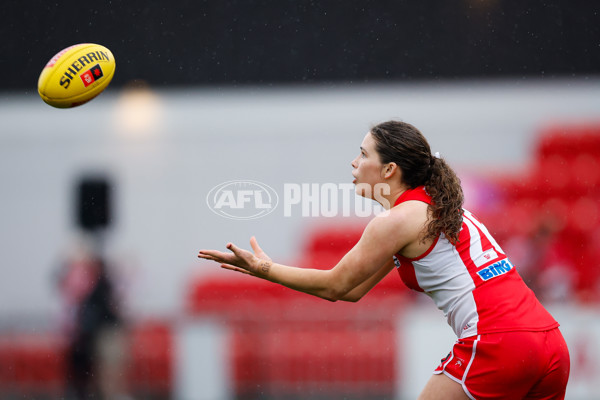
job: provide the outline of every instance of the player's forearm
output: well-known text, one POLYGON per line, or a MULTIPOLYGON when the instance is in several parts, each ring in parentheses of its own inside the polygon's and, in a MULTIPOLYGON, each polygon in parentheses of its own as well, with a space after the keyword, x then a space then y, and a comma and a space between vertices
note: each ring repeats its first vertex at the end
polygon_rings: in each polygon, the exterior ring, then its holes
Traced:
POLYGON ((331 270, 323 270, 299 268, 275 263, 265 260, 259 260, 255 275, 267 280, 280 284, 294 290, 316 296, 331 301, 337 301, 350 290, 332 280, 333 274, 331 270))
POLYGON ((352 302, 357 302, 376 285, 392 270, 394 266, 393 262, 388 262, 388 264, 383 267, 372 276, 360 284, 355 287, 338 300, 352 302))

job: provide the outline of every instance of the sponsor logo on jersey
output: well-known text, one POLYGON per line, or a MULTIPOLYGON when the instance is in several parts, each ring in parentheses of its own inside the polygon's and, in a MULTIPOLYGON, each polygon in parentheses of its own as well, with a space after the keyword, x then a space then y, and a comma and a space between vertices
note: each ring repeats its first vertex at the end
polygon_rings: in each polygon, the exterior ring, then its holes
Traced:
POLYGON ((514 266, 512 264, 508 259, 504 259, 488 266, 484 268, 477 272, 477 273, 484 282, 488 280, 504 274, 511 270, 514 266))

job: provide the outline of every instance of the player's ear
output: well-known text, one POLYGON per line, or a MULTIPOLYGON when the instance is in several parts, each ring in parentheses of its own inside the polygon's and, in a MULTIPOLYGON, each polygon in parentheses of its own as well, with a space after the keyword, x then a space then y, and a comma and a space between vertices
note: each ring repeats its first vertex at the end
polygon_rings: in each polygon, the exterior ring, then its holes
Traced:
POLYGON ((386 179, 388 179, 391 177, 395 174, 399 173, 400 169, 399 168, 395 162, 391 162, 383 165, 382 172, 382 177, 386 179))

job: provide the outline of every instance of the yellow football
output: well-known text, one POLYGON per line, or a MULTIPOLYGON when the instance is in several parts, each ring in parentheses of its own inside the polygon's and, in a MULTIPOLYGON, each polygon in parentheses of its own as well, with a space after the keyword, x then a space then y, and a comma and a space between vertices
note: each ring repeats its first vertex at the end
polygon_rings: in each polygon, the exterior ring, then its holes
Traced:
POLYGON ((87 43, 72 45, 64 49, 51 58, 42 71, 38 81, 38 93, 47 104, 59 108, 72 108, 88 102, 101 93, 108 85, 112 79, 115 71, 116 65, 113 54, 105 47, 97 44, 87 43))

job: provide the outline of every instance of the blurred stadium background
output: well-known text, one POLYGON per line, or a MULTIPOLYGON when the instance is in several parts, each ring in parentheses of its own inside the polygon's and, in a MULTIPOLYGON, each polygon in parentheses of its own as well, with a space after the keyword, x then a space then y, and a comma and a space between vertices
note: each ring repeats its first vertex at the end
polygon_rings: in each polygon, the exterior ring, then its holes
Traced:
POLYGON ((382 120, 401 119, 420 127, 434 148, 457 169, 465 187, 467 207, 483 219, 534 291, 558 319, 571 350, 572 372, 567 398, 587 400, 598 397, 600 363, 600 26, 595 2, 549 1, 535 5, 497 0, 453 0, 435 4, 380 1, 218 1, 153 3, 137 1, 114 1, 103 3, 12 1, 3 2, 0 104, 0 233, 2 276, 0 283, 0 398, 75 399, 69 352, 82 304, 90 304, 98 269, 89 257, 99 255, 105 260, 118 311, 98 353, 92 380, 108 398, 216 400, 238 399, 413 399, 453 342, 452 334, 433 304, 407 291, 393 273, 358 304, 332 304, 224 271, 195 258, 199 248, 222 248, 228 240, 245 246, 253 234, 276 261, 307 267, 331 267, 357 239, 368 218, 303 216, 299 208, 286 217, 281 206, 262 219, 242 221, 223 218, 210 210, 205 197, 214 186, 232 180, 257 181, 270 186, 282 197, 284 184, 351 183, 350 164, 367 129, 382 120), (115 78, 105 93, 87 105, 71 110, 54 110, 42 102, 35 91, 40 70, 58 50, 78 42, 97 42, 111 49, 118 63, 115 78))

